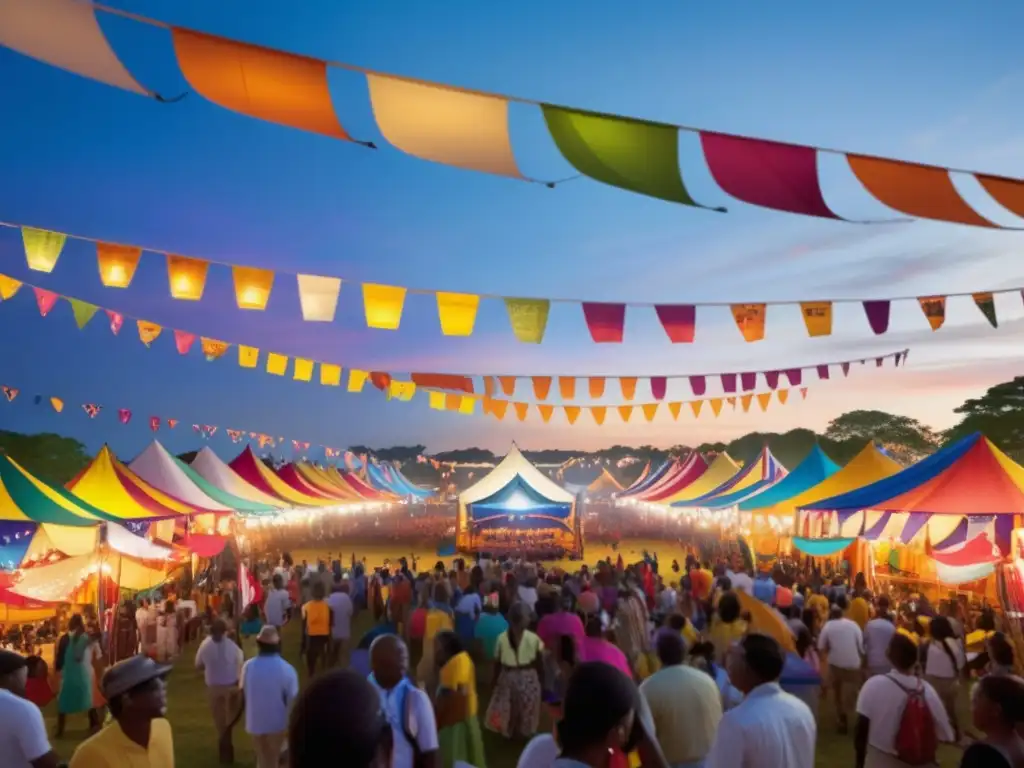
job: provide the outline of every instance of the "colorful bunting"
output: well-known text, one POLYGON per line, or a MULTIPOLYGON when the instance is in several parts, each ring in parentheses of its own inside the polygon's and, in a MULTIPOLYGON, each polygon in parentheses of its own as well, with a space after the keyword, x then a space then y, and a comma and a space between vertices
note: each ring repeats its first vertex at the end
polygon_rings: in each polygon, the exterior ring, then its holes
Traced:
POLYGON ((638 381, 638 377, 620 377, 619 380, 622 396, 628 401, 634 400, 638 381))
POLYGON ((809 337, 829 336, 832 332, 832 302, 801 302, 800 308, 809 337))
POLYGON ((473 332, 480 300, 479 295, 447 292, 437 292, 436 299, 440 325, 443 334, 449 336, 470 336, 473 332))
POLYGON ((542 342, 545 332, 551 303, 545 299, 535 299, 505 298, 504 301, 512 329, 518 341, 525 343, 531 343, 538 344, 542 342))
POLYGON ((681 402, 671 402, 667 404, 671 416, 673 420, 678 420, 679 415, 681 410, 682 404, 681 402))
POLYGON ((274 271, 250 267, 232 266, 232 274, 237 305, 239 309, 260 310, 266 310, 274 280, 274 271))
POLYGON ((406 293, 406 289, 402 287, 364 283, 362 288, 366 323, 368 327, 389 330, 398 330, 401 320, 406 293))
POLYGON ((590 406, 589 409, 594 422, 599 426, 603 424, 606 416, 607 410, 607 406, 590 406))
POLYGON ((107 309, 105 311, 109 319, 110 329, 113 335, 118 335, 120 330, 123 325, 124 318, 122 314, 113 310, 107 309))
POLYGON ((340 386, 342 370, 341 366, 335 364, 325 363, 320 363, 320 384, 324 386, 340 386))
POLYGON ((66 240, 66 235, 62 233, 28 227, 22 227, 21 229, 27 264, 31 270, 47 273, 52 272, 57 262, 66 240))
POLYGON ((177 350, 181 355, 185 355, 189 352, 197 337, 195 334, 175 329, 174 332, 174 337, 177 350))
POLYGON ((68 301, 72 309, 73 315, 77 326, 80 330, 84 328, 100 308, 97 305, 82 301, 78 299, 69 298, 68 301))
POLYGON ((92 403, 87 403, 82 405, 82 408, 89 418, 95 418, 101 412, 102 406, 92 403))
POLYGON ((529 404, 525 403, 515 402, 513 404, 517 417, 519 421, 525 421, 527 414, 528 414, 529 404))
POLYGON ((652 397, 656 400, 663 400, 667 393, 667 377, 663 376, 656 376, 650 378, 650 385, 652 397))
POLYGON ((276 376, 283 376, 287 370, 288 364, 288 356, 275 353, 268 353, 266 368, 267 373, 276 376))
POLYGON ((134 246, 128 246, 102 242, 96 242, 97 262, 101 281, 104 286, 116 288, 125 288, 129 287, 134 277, 142 252, 141 248, 134 246))
POLYGON ((945 321, 946 301, 946 296, 930 296, 926 297, 919 297, 918 302, 933 331, 941 328, 945 321))
POLYGON ((569 401, 573 400, 575 398, 576 386, 576 377, 564 376, 558 378, 559 388, 559 392, 561 399, 569 401))
POLYGON ((203 260, 176 255, 167 255, 167 263, 168 277, 171 296, 176 299, 197 301, 201 299, 204 292, 208 271, 209 263, 203 260))
POLYGON ((57 293, 34 286, 33 291, 35 295, 37 306, 41 316, 46 317, 56 304, 60 297, 57 293))
POLYGON ((584 302, 582 306, 585 319, 588 329, 593 340, 598 343, 621 343, 623 338, 626 308, 626 304, 620 304, 584 302))
POLYGON ((604 377, 589 377, 588 382, 588 391, 591 399, 600 399, 604 394, 606 381, 604 377))
POLYGON ((649 403, 641 406, 646 422, 653 422, 656 416, 660 403, 649 403))
POLYGON ((61 398, 53 396, 49 398, 50 405, 57 414, 62 413, 64 406, 64 402, 61 398))
POLYGON ((149 420, 149 424, 151 431, 155 432, 159 431, 161 423, 161 417, 157 416, 151 416, 149 420))
POLYGON ((563 409, 568 422, 571 425, 575 424, 580 414, 581 410, 580 406, 564 406, 563 409))
POLYGON ((258 366, 260 352, 257 348, 244 345, 238 345, 238 352, 239 366, 243 368, 254 368, 258 366))
POLYGON ((998 328, 998 323, 993 294, 990 292, 972 293, 972 297, 976 305, 993 328, 998 328))
POLYGON ((695 418, 698 418, 703 404, 703 400, 696 400, 690 402, 691 409, 695 418))
POLYGON ((122 424, 127 425, 130 420, 132 415, 132 411, 121 407, 118 411, 118 419, 122 424))
POLYGON ((877 335, 883 334, 888 330, 891 303, 887 300, 875 300, 873 301, 863 301, 863 307, 870 326, 873 332, 877 335))
POLYGON ((3 386, 2 391, 4 395, 8 402, 12 402, 16 398, 19 393, 19 389, 7 386, 3 386))
POLYGON ((10 299, 16 294, 22 285, 21 281, 15 279, 4 275, 0 275, 0 299, 5 301, 10 299))
POLYGON ((139 337, 143 344, 148 347, 158 338, 162 331, 162 326, 152 322, 138 319, 136 323, 139 337))
POLYGON ((696 307, 692 305, 656 305, 655 308, 657 316, 672 343, 693 343, 695 336, 696 307))
POLYGON ((546 404, 539 404, 537 407, 542 419, 543 423, 549 423, 554 412, 554 406, 546 404))
POLYGON ((294 380, 304 382, 311 382, 314 369, 314 361, 302 358, 294 358, 293 376, 294 380))
POLYGON ((166 421, 166 422, 169 429, 174 429, 179 422, 179 419, 169 418, 166 421))
POLYGON ((206 337, 200 337, 201 349, 206 361, 211 362, 223 356, 230 346, 230 343, 206 337))
POLYGON ((633 405, 621 405, 617 407, 617 410, 621 419, 624 423, 628 423, 633 411, 633 405))
POLYGON ((766 305, 762 303, 755 304, 733 304, 730 308, 737 326, 746 342, 755 342, 764 339, 766 316, 766 305))

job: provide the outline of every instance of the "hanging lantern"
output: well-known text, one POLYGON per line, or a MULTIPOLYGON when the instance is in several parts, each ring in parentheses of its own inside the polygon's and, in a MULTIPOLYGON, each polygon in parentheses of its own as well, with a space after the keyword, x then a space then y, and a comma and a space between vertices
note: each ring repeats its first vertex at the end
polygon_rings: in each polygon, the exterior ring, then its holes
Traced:
POLYGON ((173 298, 183 300, 192 300, 197 301, 201 299, 204 291, 209 265, 207 261, 174 255, 168 255, 167 262, 170 291, 173 298))

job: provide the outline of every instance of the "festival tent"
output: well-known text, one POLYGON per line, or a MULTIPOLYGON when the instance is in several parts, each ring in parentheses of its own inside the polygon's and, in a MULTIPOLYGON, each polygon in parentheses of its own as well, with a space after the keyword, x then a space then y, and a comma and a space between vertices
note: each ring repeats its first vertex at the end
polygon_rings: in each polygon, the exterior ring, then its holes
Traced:
POLYGON ((180 564, 169 560, 161 563, 121 555, 114 557, 95 552, 71 557, 53 563, 22 569, 17 581, 9 588, 10 593, 34 600, 46 602, 66 601, 92 578, 101 573, 107 578, 114 579, 120 587, 131 590, 145 590, 162 584, 167 580, 169 571, 180 564))
POLYGON ((399 467, 396 463, 386 463, 384 466, 386 471, 391 473, 394 479, 394 482, 401 491, 400 495, 407 496, 411 496, 424 499, 434 495, 433 489, 422 488, 408 479, 401 471, 399 467))
POLYGON ((649 459, 645 464, 639 476, 623 491, 627 493, 643 483, 651 471, 651 462, 649 459))
POLYGON ((930 456, 896 474, 850 492, 816 501, 800 508, 837 513, 840 525, 858 512, 865 511, 865 519, 859 534, 869 539, 896 534, 903 543, 908 543, 928 525, 929 538, 939 546, 949 546, 967 538, 970 521, 992 523, 996 542, 1003 553, 1008 552, 1015 515, 1024 514, 1024 468, 1017 464, 980 433, 975 433, 946 446, 930 456), (940 536, 930 524, 933 519, 941 519, 945 536, 940 536), (879 515, 877 520, 870 520, 869 511, 879 515))
POLYGON ((188 477, 175 462, 173 456, 155 439, 146 449, 127 465, 131 471, 157 489, 175 498, 188 503, 207 512, 216 513, 232 512, 236 510, 215 500, 206 494, 194 483, 188 477))
POLYGON ((726 451, 717 455, 710 465, 695 481, 680 489, 671 495, 659 500, 660 504, 671 504, 701 497, 714 491, 727 482, 741 471, 741 466, 730 457, 726 451))
POLYGON ((458 549, 465 551, 473 549, 473 534, 476 529, 495 526, 524 529, 561 528, 567 536, 572 535, 578 541, 577 499, 548 477, 524 457, 514 444, 505 458, 486 475, 459 495, 456 532, 458 549))
POLYGON ((757 459, 745 466, 730 478, 708 493, 685 501, 674 501, 672 507, 697 507, 711 509, 724 509, 732 506, 764 489, 769 488, 783 479, 788 473, 784 466, 772 455, 768 446, 764 445, 757 459))
POLYGON ((329 493, 347 501, 357 502, 362 501, 362 497, 350 486, 335 481, 316 466, 305 462, 294 464, 295 469, 305 481, 317 489, 325 493, 329 493))
POLYGON ((189 469, 212 487, 233 498, 242 499, 267 511, 291 507, 291 503, 283 502, 281 498, 265 492, 246 481, 215 454, 209 446, 204 446, 193 459, 189 469))
POLYGON ((646 502, 657 502, 675 495, 694 483, 708 470, 709 466, 707 462, 699 452, 694 451, 678 467, 676 471, 665 476, 661 482, 657 483, 645 491, 637 495, 638 500, 646 502))
POLYGON ((421 492, 402 485, 395 476, 393 468, 385 463, 378 463, 374 461, 368 461, 366 468, 366 477, 371 487, 383 493, 398 497, 420 496, 421 492))
POLYGON ((367 500, 374 501, 389 501, 394 500, 393 496, 382 492, 374 488, 353 472, 343 472, 335 468, 327 470, 329 475, 337 478, 337 480, 355 490, 355 492, 367 500))
POLYGON ((587 493, 596 495, 601 494, 610 494, 624 490, 622 486, 606 468, 602 468, 601 474, 592 482, 586 488, 587 493))
POLYGON ((815 444, 805 458, 795 467, 793 471, 772 486, 763 489, 754 495, 741 500, 736 506, 739 512, 764 512, 771 514, 770 510, 790 499, 820 484, 840 470, 839 466, 822 451, 819 445, 815 444))
POLYGON ((668 459, 651 472, 649 469, 650 464, 648 462, 648 468, 643 475, 628 488, 620 494, 620 498, 625 497, 632 497, 642 492, 661 480, 665 475, 677 467, 680 459, 668 459))
POLYGON ((320 495, 312 495, 295 489, 281 478, 251 451, 251 447, 247 447, 227 465, 244 480, 266 494, 276 497, 290 507, 322 507, 336 504, 336 500, 328 499, 320 495))
POLYGON ((340 502, 343 497, 339 494, 332 491, 319 489, 300 475, 294 464, 289 463, 273 470, 279 478, 295 491, 314 498, 340 502))

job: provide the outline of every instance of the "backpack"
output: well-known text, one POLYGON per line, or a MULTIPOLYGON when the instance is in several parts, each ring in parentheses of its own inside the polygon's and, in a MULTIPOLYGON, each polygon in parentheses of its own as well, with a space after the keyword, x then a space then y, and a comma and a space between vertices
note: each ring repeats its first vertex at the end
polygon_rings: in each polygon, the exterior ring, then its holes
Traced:
POLYGON ((904 692, 906 699, 900 718, 899 726, 894 744, 899 760, 911 766, 928 765, 935 763, 938 743, 933 715, 925 698, 923 682, 917 689, 908 689, 893 677, 886 676, 904 692))

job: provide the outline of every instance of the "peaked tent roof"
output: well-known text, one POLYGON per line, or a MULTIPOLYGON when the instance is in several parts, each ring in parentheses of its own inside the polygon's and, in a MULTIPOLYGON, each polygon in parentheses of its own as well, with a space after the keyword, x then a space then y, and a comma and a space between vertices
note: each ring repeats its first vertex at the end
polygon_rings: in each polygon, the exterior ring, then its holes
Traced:
POLYGON ((352 488, 366 500, 379 501, 392 500, 391 494, 385 494, 374 488, 357 474, 353 472, 341 471, 334 467, 333 470, 328 470, 329 474, 334 476, 341 482, 352 488))
POLYGON ((343 486, 340 482, 336 482, 328 475, 313 464, 304 462, 294 464, 296 470, 310 485, 320 490, 334 494, 339 498, 349 501, 358 501, 363 500, 354 489, 347 485, 343 486))
POLYGON ((640 474, 626 490, 628 491, 644 482, 651 471, 651 462, 649 459, 645 464, 640 474))
POLYGON ((771 453, 769 448, 765 444, 756 460, 745 466, 738 472, 719 486, 706 494, 686 501, 675 501, 672 506, 697 506, 715 508, 724 508, 732 506, 744 499, 764 489, 772 486, 786 476, 786 470, 771 453))
POLYGON ((201 491, 213 499, 240 512, 259 514, 273 512, 278 508, 268 503, 260 503, 243 498, 224 491, 208 481, 194 468, 172 455, 172 459, 190 481, 196 484, 201 491))
POLYGON ((434 495, 434 490, 421 487, 409 480, 395 463, 389 463, 388 466, 390 471, 394 476, 396 482, 404 491, 403 495, 407 496, 411 495, 421 498, 425 498, 434 495))
POLYGON ((73 493, 96 507, 106 510, 116 519, 149 519, 185 516, 209 511, 162 492, 138 476, 113 455, 108 446, 104 445, 85 470, 67 485, 73 493))
POLYGON ((294 463, 289 463, 275 470, 278 477, 296 491, 317 498, 329 500, 335 503, 352 500, 340 491, 319 487, 301 474, 294 463))
POLYGON ((814 503, 820 500, 866 486, 878 480, 894 475, 903 469, 902 465, 880 451, 874 442, 869 442, 859 453, 844 466, 819 483, 788 498, 775 499, 769 507, 757 496, 747 502, 752 506, 740 505, 741 511, 756 508, 760 514, 786 516, 795 514, 798 507, 814 503))
POLYGON ((601 474, 592 482, 587 486, 587 490, 592 492, 603 491, 619 491, 624 490, 622 486, 606 468, 602 468, 601 474))
POLYGON ((247 447, 227 465, 247 482, 265 493, 276 497, 285 502, 290 506, 314 507, 332 505, 333 501, 322 496, 314 496, 297 490, 283 480, 251 451, 251 447, 247 447))
POLYGON ((786 476, 778 482, 752 496, 749 496, 738 503, 737 507, 739 511, 759 510, 772 507, 789 499, 817 485, 840 470, 839 466, 826 455, 816 443, 806 457, 786 476))
POLYGON ((699 452, 693 452, 680 466, 677 471, 665 476, 662 481, 638 495, 638 499, 648 502, 656 502, 670 497, 682 491, 695 482, 708 470, 709 466, 707 462, 699 452))
POLYGON ((659 481, 669 472, 680 463, 681 459, 667 459, 654 470, 649 471, 630 486, 619 496, 634 496, 649 488, 659 481))
POLYGON ((209 446, 204 446, 193 459, 190 468, 207 482, 223 492, 270 509, 278 509, 290 507, 290 503, 284 503, 280 498, 265 492, 247 482, 226 463, 217 456, 209 446))
POLYGON ((979 432, 944 447, 932 455, 894 475, 848 493, 821 500, 803 508, 843 511, 875 510, 884 512, 971 515, 1024 514, 1024 468, 1017 464, 979 432))
POLYGON ((114 519, 111 515, 77 497, 63 488, 48 485, 34 476, 8 456, 0 454, 0 521, 11 522, 41 523, 81 527, 95 525, 102 521, 114 519))
POLYGON ((540 495, 551 501, 562 503, 575 503, 576 497, 561 487, 542 472, 524 457, 514 443, 508 454, 486 475, 459 495, 459 505, 468 505, 491 496, 519 478, 540 495))
POLYGON ((154 487, 175 498, 210 512, 230 512, 236 510, 213 499, 196 486, 175 462, 173 456, 155 439, 146 449, 127 465, 130 470, 154 487))
POLYGON ((659 503, 666 504, 698 498, 711 492, 718 488, 740 472, 741 468, 725 451, 717 455, 705 472, 692 483, 680 489, 671 495, 661 499, 659 503))

